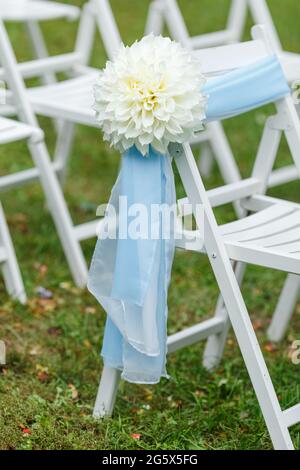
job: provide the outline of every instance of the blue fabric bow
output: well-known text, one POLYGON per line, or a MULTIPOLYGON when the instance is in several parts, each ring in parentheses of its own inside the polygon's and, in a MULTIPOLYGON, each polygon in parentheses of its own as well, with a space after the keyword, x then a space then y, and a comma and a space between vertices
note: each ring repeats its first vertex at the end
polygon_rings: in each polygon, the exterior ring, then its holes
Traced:
MULTIPOLYGON (((163 236, 162 215, 149 219, 149 225, 157 227, 158 237, 136 239, 126 238, 123 232, 130 231, 130 225, 135 222, 136 214, 128 216, 126 208, 120 206, 120 196, 127 196, 128 208, 135 204, 142 204, 151 213, 152 204, 172 206, 177 202, 170 156, 156 153, 152 148, 146 159, 133 146, 123 157, 121 171, 111 196, 110 203, 119 214, 119 222, 116 240, 108 238, 98 240, 89 273, 88 288, 101 304, 108 316, 104 336, 102 355, 106 366, 122 370, 122 378, 130 382, 151 384, 159 382, 162 376, 166 377, 167 295, 174 252, 174 234, 170 233, 168 238, 163 236)), ((238 115, 266 104, 274 102, 291 93, 277 57, 273 56, 248 67, 208 80, 204 92, 208 97, 207 121, 219 120, 238 115)))

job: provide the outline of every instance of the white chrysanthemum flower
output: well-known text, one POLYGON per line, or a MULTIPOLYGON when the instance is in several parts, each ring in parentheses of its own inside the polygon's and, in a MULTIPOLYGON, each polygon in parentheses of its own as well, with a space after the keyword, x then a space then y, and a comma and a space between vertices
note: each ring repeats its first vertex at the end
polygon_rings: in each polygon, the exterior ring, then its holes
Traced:
POLYGON ((95 87, 95 102, 96 118, 104 132, 104 139, 109 141, 122 152, 135 145, 144 156, 148 153, 150 144, 159 152, 165 153, 170 142, 182 143, 191 140, 197 132, 203 129, 203 123, 205 116, 206 99, 201 92, 205 81, 198 64, 180 44, 160 36, 156 37, 151 34, 129 47, 122 46, 114 60, 107 63, 106 67, 101 73, 95 87))

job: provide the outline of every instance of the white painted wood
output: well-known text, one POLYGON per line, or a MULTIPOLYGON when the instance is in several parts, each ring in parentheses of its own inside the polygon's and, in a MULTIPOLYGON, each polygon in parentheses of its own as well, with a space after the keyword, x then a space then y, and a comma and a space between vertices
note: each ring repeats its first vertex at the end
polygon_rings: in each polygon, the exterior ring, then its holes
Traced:
POLYGON ((66 18, 69 20, 74 20, 78 18, 79 14, 79 9, 75 6, 49 1, 45 2, 33 0, 0 0, 0 17, 4 20, 17 22, 32 21, 41 21, 58 19, 62 18, 66 18))
POLYGON ((25 290, 20 271, 16 257, 13 245, 6 222, 3 209, 0 202, 0 267, 3 273, 4 279, 8 294, 19 301, 24 304, 27 300, 25 290))
POLYGON ((206 249, 234 330, 246 365, 261 408, 275 448, 280 449, 293 449, 293 445, 286 425, 284 421, 282 412, 263 357, 255 336, 254 331, 226 250, 221 239, 219 231, 201 179, 191 151, 188 145, 183 145, 184 153, 180 146, 173 145, 170 152, 174 157, 189 200, 196 204, 200 204, 204 206, 206 218, 205 223, 205 237, 206 249))
POLYGON ((289 275, 280 296, 280 298, 273 316, 271 324, 268 330, 268 335, 269 339, 273 342, 277 342, 281 341, 284 337, 290 322, 295 310, 295 306, 299 300, 300 296, 300 287, 299 276, 289 275))
POLYGON ((224 322, 222 318, 216 318, 218 317, 204 321, 201 323, 181 331, 168 337, 167 345, 169 354, 175 352, 180 349, 194 344, 209 337, 209 336, 219 334, 223 331, 224 327, 224 322))
POLYGON ((0 365, 5 365, 6 363, 6 346, 3 340, 0 340, 0 365))
MULTIPOLYGON (((40 142, 35 145, 31 143, 30 148, 36 169, 9 176, 3 181, 2 189, 27 183, 38 176, 41 180, 47 200, 47 204, 50 209, 75 282, 80 286, 85 286, 87 275, 87 268, 79 242, 87 237, 96 235, 95 228, 98 222, 82 225, 76 230, 73 225, 61 189, 57 187, 56 172, 62 182, 65 175, 67 163, 73 140, 74 124, 78 123, 90 126, 97 127, 92 109, 93 99, 92 89, 99 72, 86 67, 91 50, 95 30, 97 24, 108 52, 109 58, 117 49, 121 41, 108 0, 89 0, 83 9, 75 52, 70 54, 36 60, 18 65, 2 21, 0 23, 0 58, 5 74, 5 78, 12 93, 8 93, 8 98, 17 102, 17 111, 23 121, 32 126, 38 126, 35 112, 53 118, 58 122, 65 121, 64 125, 58 126, 59 132, 54 163, 49 158, 48 152, 44 143, 40 142), (35 75, 44 76, 50 72, 64 71, 75 76, 60 83, 55 83, 37 88, 27 92, 21 75, 28 77, 35 75)), ((33 9, 34 16, 30 17, 32 21, 47 19, 43 9, 46 3, 51 7, 51 2, 35 2, 33 9)), ((22 7, 13 19, 20 21, 30 20, 22 7)), ((13 13, 11 9, 6 11, 1 10, 3 17, 12 19, 13 13)), ((26 0, 28 9, 29 2, 34 0, 26 0)))
MULTIPOLYGON (((204 72, 210 74, 218 73, 213 68, 210 62, 211 59, 214 65, 214 60, 210 54, 213 51, 211 46, 223 46, 230 43, 235 43, 240 41, 245 26, 247 9, 249 9, 256 23, 265 25, 268 34, 263 34, 263 42, 268 38, 270 51, 274 51, 278 52, 287 78, 291 83, 300 78, 300 55, 288 53, 283 50, 272 17, 265 0, 232 0, 227 26, 225 30, 192 37, 190 36, 184 21, 183 17, 176 0, 157 0, 153 4, 157 4, 156 11, 156 22, 161 15, 160 21, 160 25, 155 34, 161 32, 163 26, 162 21, 166 22, 173 37, 195 52, 199 57, 204 72), (206 55, 198 49, 208 48, 206 55)), ((238 67, 249 64, 250 55, 250 51, 240 54, 241 51, 232 49, 230 54, 230 49, 223 49, 223 52, 221 47, 220 52, 219 64, 221 64, 223 55, 223 72, 227 66, 228 70, 237 66, 233 63, 236 59, 238 67)), ((271 188, 272 187, 292 181, 298 178, 298 174, 293 167, 285 169, 281 169, 270 175, 269 183, 271 188)), ((253 56, 254 60, 262 58, 254 47, 253 56)), ((232 164, 232 158, 228 159, 226 155, 221 161, 232 164)), ((153 23, 155 19, 150 20, 152 13, 152 8, 151 6, 148 20, 153 23)), ((218 142, 219 136, 212 136, 213 141, 218 142)), ((225 183, 231 182, 224 178, 225 183)), ((251 43, 249 47, 253 47, 251 43)))
MULTIPOLYGON (((39 139, 30 139, 28 143, 28 147, 35 166, 39 170, 40 179, 47 201, 48 206, 50 210, 64 249, 72 273, 75 281, 79 286, 84 286, 87 278, 87 267, 79 243, 74 236, 73 231, 73 224, 69 213, 59 184, 54 171, 47 149, 43 140, 39 139)), ((20 117, 27 125, 38 128, 37 120, 29 103, 22 78, 18 73, 14 54, 5 29, 3 23, 0 18, 0 60, 7 73, 7 81, 12 92, 18 103, 18 109, 20 117)))
POLYGON ((96 400, 93 413, 93 418, 97 419, 111 416, 112 414, 116 397, 118 385, 120 378, 120 371, 108 367, 104 367, 102 373, 100 383, 96 400))
POLYGON ((300 422, 300 406, 299 404, 283 412, 285 421, 288 428, 289 427, 293 426, 296 424, 300 422))
MULTIPOLYGON (((206 369, 211 371, 218 367, 221 361, 226 343, 228 332, 231 325, 230 320, 222 295, 220 295, 218 299, 217 305, 214 318, 218 318, 222 320, 224 326, 220 333, 209 336, 208 340, 205 347, 203 358, 203 365, 206 369)), ((241 263, 233 263, 233 267, 237 281, 241 285, 246 269, 246 265, 241 263)))
MULTIPOLYGON (((245 269, 245 265, 249 263, 299 274, 300 276, 300 239, 297 243, 299 251, 295 252, 295 243, 291 244, 291 240, 299 238, 300 216, 300 205, 268 197, 264 195, 277 152, 281 135, 285 133, 295 164, 299 168, 299 158, 300 137, 298 117, 289 97, 276 103, 277 115, 267 120, 251 178, 243 182, 238 181, 230 186, 206 192, 189 144, 180 145, 171 144, 169 150, 176 163, 187 197, 178 203, 182 214, 186 212, 184 205, 189 202, 194 212, 196 223, 199 227, 204 224, 204 248, 199 230, 194 233, 199 236, 199 252, 207 253, 221 293, 214 319, 221 328, 217 331, 207 330, 207 326, 215 323, 209 320, 203 325, 197 325, 172 337, 173 344, 177 348, 184 347, 208 336, 204 357, 204 364, 209 370, 219 364, 231 322, 275 449, 290 450, 294 448, 287 428, 299 421, 298 408, 282 411, 247 311, 239 286, 242 281, 245 269), (242 206, 258 212, 229 224, 218 227, 212 209, 213 204, 225 204, 228 200, 240 202, 242 206), (200 204, 204 210, 205 218, 201 221, 195 207, 200 204)), ((264 39, 262 27, 256 27, 253 32, 256 37, 255 48, 264 39)), ((197 250, 194 243, 191 248, 184 240, 178 243, 182 248, 197 250)), ((264 43, 263 53, 270 53, 269 43, 264 43)), ((219 47, 216 56, 222 55, 219 47)), ((99 401, 103 402, 100 394, 99 401)))

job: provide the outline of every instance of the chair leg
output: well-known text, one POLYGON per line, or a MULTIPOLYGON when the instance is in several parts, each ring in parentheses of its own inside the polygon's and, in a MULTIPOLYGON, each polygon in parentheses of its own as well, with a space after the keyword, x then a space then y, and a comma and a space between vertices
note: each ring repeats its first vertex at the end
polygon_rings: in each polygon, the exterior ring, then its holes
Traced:
POLYGON ((284 337, 300 296, 300 277, 296 275, 289 275, 286 281, 283 289, 281 293, 280 298, 278 303, 270 326, 268 330, 268 336, 271 341, 277 342, 281 341, 284 337))
MULTIPOLYGON (((218 299, 215 316, 224 320, 224 326, 222 332, 219 334, 210 336, 207 341, 204 352, 203 361, 203 366, 208 370, 212 370, 218 367, 222 358, 228 334, 229 329, 231 325, 229 317, 221 294, 218 299)), ((240 286, 245 274, 246 265, 242 263, 238 263, 235 268, 236 277, 240 286)))
POLYGON ((61 185, 63 185, 66 177, 68 161, 71 153, 72 145, 74 140, 74 136, 75 126, 72 122, 65 121, 61 123, 61 129, 59 129, 55 152, 54 161, 59 165, 58 177, 61 185))
POLYGON ((212 260, 212 264, 226 307, 231 322, 246 366, 255 392, 263 415, 275 450, 293 450, 294 448, 289 432, 287 423, 283 412, 281 408, 267 367, 247 310, 236 279, 230 275, 229 269, 225 271, 222 262, 218 263, 218 253, 216 258, 212 260))
POLYGON ((200 155, 198 167, 199 167, 200 174, 207 178, 211 175, 213 168, 214 161, 214 157, 209 142, 204 142, 206 143, 201 144, 200 151, 200 155))
POLYGON ((104 366, 102 373, 95 404, 93 413, 93 417, 97 419, 108 417, 112 415, 116 398, 121 373, 118 369, 109 368, 104 366))
POLYGON ((164 21, 163 4, 164 3, 159 0, 153 0, 149 6, 149 10, 144 34, 147 35, 151 33, 155 34, 153 35, 158 35, 162 33, 164 25, 164 21))
POLYGON ((36 143, 30 143, 30 149, 32 157, 36 166, 39 170, 40 174, 41 183, 43 187, 47 203, 52 215, 55 224, 72 274, 75 282, 80 287, 85 287, 87 279, 87 266, 78 240, 76 236, 73 224, 60 186, 54 171, 48 155, 47 149, 43 141, 36 143))
MULTIPOLYGON (((210 143, 212 151, 224 181, 227 184, 229 184, 241 181, 241 175, 231 149, 223 128, 221 122, 212 122, 207 125, 207 129, 211 136, 210 143)), ((239 203, 237 201, 234 205, 235 210, 238 217, 244 217, 244 212, 239 203)))
POLYGON ((8 292, 12 297, 18 300, 23 304, 25 304, 27 300, 26 294, 18 263, 16 258, 14 249, 6 223, 4 213, 0 203, 0 239, 4 246, 7 258, 3 265, 3 272, 5 284, 8 292))

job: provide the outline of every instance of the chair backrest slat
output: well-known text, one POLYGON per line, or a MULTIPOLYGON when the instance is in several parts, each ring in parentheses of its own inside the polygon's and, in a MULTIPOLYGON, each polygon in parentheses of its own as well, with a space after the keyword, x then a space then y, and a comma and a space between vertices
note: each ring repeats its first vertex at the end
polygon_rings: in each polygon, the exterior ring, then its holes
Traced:
POLYGON ((248 66, 270 55, 270 52, 264 41, 260 39, 236 44, 198 50, 194 52, 195 56, 199 61, 202 70, 204 74, 213 75, 227 72, 241 67, 248 66))
MULTIPOLYGON (((17 64, 20 72, 24 78, 29 78, 43 76, 50 72, 54 73, 63 71, 68 72, 72 71, 77 72, 76 66, 84 66, 88 65, 94 40, 96 26, 98 26, 104 45, 107 55, 111 59, 121 44, 121 38, 108 0, 89 0, 84 6, 81 14, 74 52, 57 55, 28 61, 17 64)), ((45 2, 30 0, 12 0, 15 2, 39 4, 35 16, 35 21, 42 20, 47 17, 47 4, 53 2, 45 2)), ((15 17, 19 21, 29 21, 28 7, 20 10, 15 17)), ((9 15, 10 9, 1 11, 0 7, 0 19, 4 21, 8 19, 13 19, 13 14, 9 15)), ((0 78, 4 77, 5 73, 0 67, 0 78)), ((10 3, 6 0, 0 0, 0 6, 1 8, 1 2, 10 3)), ((75 11, 80 11, 76 7, 75 11)), ((30 21, 33 21, 31 17, 30 21)))

